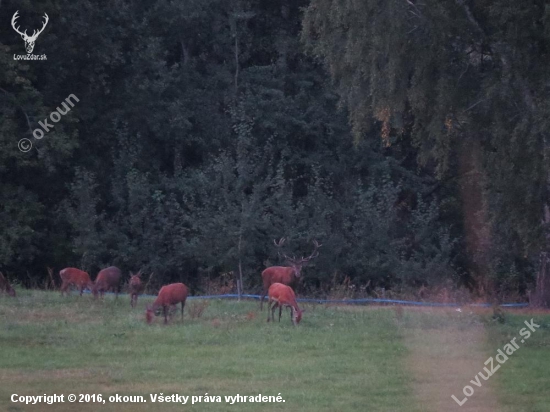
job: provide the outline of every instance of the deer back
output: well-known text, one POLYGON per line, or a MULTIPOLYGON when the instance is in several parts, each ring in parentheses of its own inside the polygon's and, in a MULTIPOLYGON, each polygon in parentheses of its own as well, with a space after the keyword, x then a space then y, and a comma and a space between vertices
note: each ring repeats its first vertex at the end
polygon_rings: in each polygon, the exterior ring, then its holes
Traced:
POLYGON ((287 285, 280 283, 273 283, 269 288, 268 293, 269 297, 281 303, 281 304, 285 304, 291 306, 297 306, 295 293, 291 287, 287 285))
POLYGON ((265 288, 267 288, 271 285, 275 283, 280 283, 286 285, 291 285, 295 283, 297 279, 295 270, 293 267, 279 266, 274 266, 266 269, 262 272, 262 276, 265 288))
POLYGON ((115 286, 119 283, 121 275, 121 271, 117 268, 113 266, 111 266, 100 271, 96 279, 96 285, 99 287, 110 287, 115 286))
POLYGON ((181 302, 185 302, 188 295, 188 288, 182 283, 176 283, 172 284, 166 285, 161 288, 157 297, 153 305, 154 308, 161 306, 171 305, 176 304, 181 302))
POLYGON ((59 273, 61 280, 65 283, 73 283, 79 285, 87 285, 91 283, 91 280, 87 272, 85 272, 79 269, 70 267, 71 268, 66 268, 60 271, 59 273))

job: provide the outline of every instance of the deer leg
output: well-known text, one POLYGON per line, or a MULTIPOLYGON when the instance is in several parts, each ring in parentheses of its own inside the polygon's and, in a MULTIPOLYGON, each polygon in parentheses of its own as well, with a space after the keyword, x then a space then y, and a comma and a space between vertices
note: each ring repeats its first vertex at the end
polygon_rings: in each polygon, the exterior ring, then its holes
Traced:
POLYGON ((282 305, 279 305, 279 321, 280 323, 282 312, 282 305))
POLYGON ((275 309, 277 309, 277 304, 274 304, 272 308, 271 309, 271 321, 275 322, 275 309))
POLYGON ((262 312, 263 308, 263 302, 265 298, 265 297, 267 294, 268 290, 264 288, 263 294, 262 295, 260 299, 261 306, 260 309, 262 312))
POLYGON ((168 308, 165 304, 163 307, 163 311, 165 319, 165 322, 163 323, 167 324, 168 322, 167 320, 168 308))
POLYGON ((276 307, 280 307, 280 304, 278 302, 274 302, 276 303, 272 306, 271 313, 271 318, 274 323, 274 316, 275 310, 278 308, 276 307))
POLYGON ((185 306, 185 302, 181 302, 181 323, 183 323, 183 307, 185 306))

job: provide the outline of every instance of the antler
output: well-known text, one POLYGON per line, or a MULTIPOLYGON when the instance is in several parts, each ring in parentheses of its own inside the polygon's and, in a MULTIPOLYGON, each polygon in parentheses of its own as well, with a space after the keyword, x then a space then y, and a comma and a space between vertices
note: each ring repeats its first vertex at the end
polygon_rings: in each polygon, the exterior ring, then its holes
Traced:
POLYGON ((31 38, 29 39, 35 40, 38 36, 45 28, 48 22, 49 22, 49 18, 47 14, 45 12, 44 14, 44 18, 45 20, 41 29, 37 31, 35 30, 33 31, 33 35, 29 37, 31 38))
POLYGON ((314 248, 313 252, 312 253, 309 257, 305 258, 303 256, 300 260, 301 263, 305 263, 312 259, 313 258, 317 257, 319 254, 318 250, 322 245, 323 244, 319 244, 317 240, 313 240, 314 248))
POLYGON ((285 236, 284 238, 283 236, 279 241, 278 243, 276 240, 273 240, 274 245, 279 248, 282 247, 282 246, 286 240, 285 236))
POLYGON ((30 41, 35 41, 38 36, 38 35, 42 33, 46 26, 49 21, 49 16, 45 12, 43 18, 46 20, 44 20, 42 28, 38 30, 34 30, 32 36, 28 36, 26 32, 28 31, 26 29, 23 33, 19 29, 19 25, 17 28, 16 25, 16 21, 19 17, 18 12, 17 10, 13 15, 11 23, 14 30, 19 34, 25 38, 30 41))
POLYGON ((152 278, 154 274, 154 272, 151 272, 151 273, 148 280, 143 289, 145 290, 143 291, 146 291, 152 278))
POLYGON ((288 261, 294 263, 296 260, 296 258, 287 256, 285 253, 281 253, 281 248, 286 240, 285 236, 284 238, 283 236, 278 242, 274 240, 274 244, 278 249, 279 247, 278 254, 280 257, 281 255, 288 261))
POLYGON ((13 16, 12 19, 11 23, 13 28, 16 32, 22 36, 27 36, 26 31, 26 29, 24 33, 19 30, 19 27, 15 27, 16 21, 19 17, 18 15, 18 11, 16 11, 13 16))

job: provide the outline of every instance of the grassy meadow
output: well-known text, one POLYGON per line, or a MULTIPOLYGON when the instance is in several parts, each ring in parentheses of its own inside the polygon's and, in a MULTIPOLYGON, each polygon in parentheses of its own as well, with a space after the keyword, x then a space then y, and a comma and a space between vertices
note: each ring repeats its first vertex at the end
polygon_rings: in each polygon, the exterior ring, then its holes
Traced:
MULTIPOLYGON (((10 403, 11 394, 92 393, 148 396, 153 393, 196 395, 281 395, 286 403, 247 404, 202 403, 191 406, 178 404, 104 404, 101 411, 149 410, 178 411, 186 410, 215 411, 231 410, 356 411, 372 410, 383 411, 405 410, 412 395, 402 361, 406 355, 392 311, 372 310, 351 313, 334 308, 309 306, 299 327, 293 327, 287 310, 280 323, 266 324, 267 310, 260 314, 258 302, 210 301, 200 318, 191 319, 189 313, 202 301, 188 300, 183 325, 178 313, 167 327, 159 316, 150 327, 144 320, 144 310, 147 299, 139 298, 137 309, 131 310, 127 294, 116 300, 110 295, 103 301, 94 301, 90 296, 61 298, 57 292, 19 291, 17 299, 0 298, 0 400, 0 410, 17 411, 45 410, 74 411, 76 405, 68 403, 37 407, 10 403)), ((78 404, 78 410, 87 411, 98 410, 98 405, 78 404)))
POLYGON ((522 311, 519 313, 505 316, 505 323, 493 322, 489 330, 491 346, 501 348, 515 336, 520 347, 506 362, 495 375, 498 383, 499 393, 505 412, 547 412, 550 408, 550 315, 532 314, 527 311, 522 311), (523 321, 532 319, 541 326, 522 344, 518 334, 519 330, 526 327, 523 321))
POLYGON ((150 299, 140 298, 136 309, 131 310, 127 294, 95 301, 88 295, 62 297, 56 292, 18 290, 18 298, 0 297, 0 411, 189 411, 367 411, 410 412, 466 410, 541 411, 550 401, 547 385, 550 368, 550 317, 541 314, 537 318, 543 325, 528 341, 464 406, 453 405, 450 394, 457 394, 483 366, 483 361, 518 331, 527 314, 507 315, 504 325, 492 320, 490 314, 435 310, 427 311, 408 309, 307 305, 302 322, 298 327, 292 326, 287 309, 280 323, 266 323, 267 311, 260 312, 258 302, 188 300, 183 325, 178 311, 166 327, 160 315, 151 326, 145 323, 144 310, 150 299), (20 395, 61 394, 102 394, 104 399, 111 395, 143 395, 148 403, 76 403, 26 405, 9 401, 14 392, 20 395), (149 394, 220 395, 223 403, 199 403, 183 405, 178 403, 151 403, 149 394), (282 395, 285 403, 225 403, 224 395, 282 395), (485 409, 468 409, 477 396, 485 409))

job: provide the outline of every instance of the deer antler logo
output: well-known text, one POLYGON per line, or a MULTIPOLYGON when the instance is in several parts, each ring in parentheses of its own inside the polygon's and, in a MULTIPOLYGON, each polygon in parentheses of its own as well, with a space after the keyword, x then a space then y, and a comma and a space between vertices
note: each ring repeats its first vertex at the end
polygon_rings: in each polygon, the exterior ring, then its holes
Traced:
POLYGON ((11 23, 14 30, 19 34, 20 34, 25 43, 25 47, 28 54, 32 53, 34 48, 36 39, 42 32, 45 28, 49 20, 48 14, 44 13, 44 18, 45 20, 41 29, 39 30, 34 30, 32 36, 28 36, 26 30, 22 33, 17 26, 16 28, 16 21, 19 17, 17 10, 13 15, 11 23))

